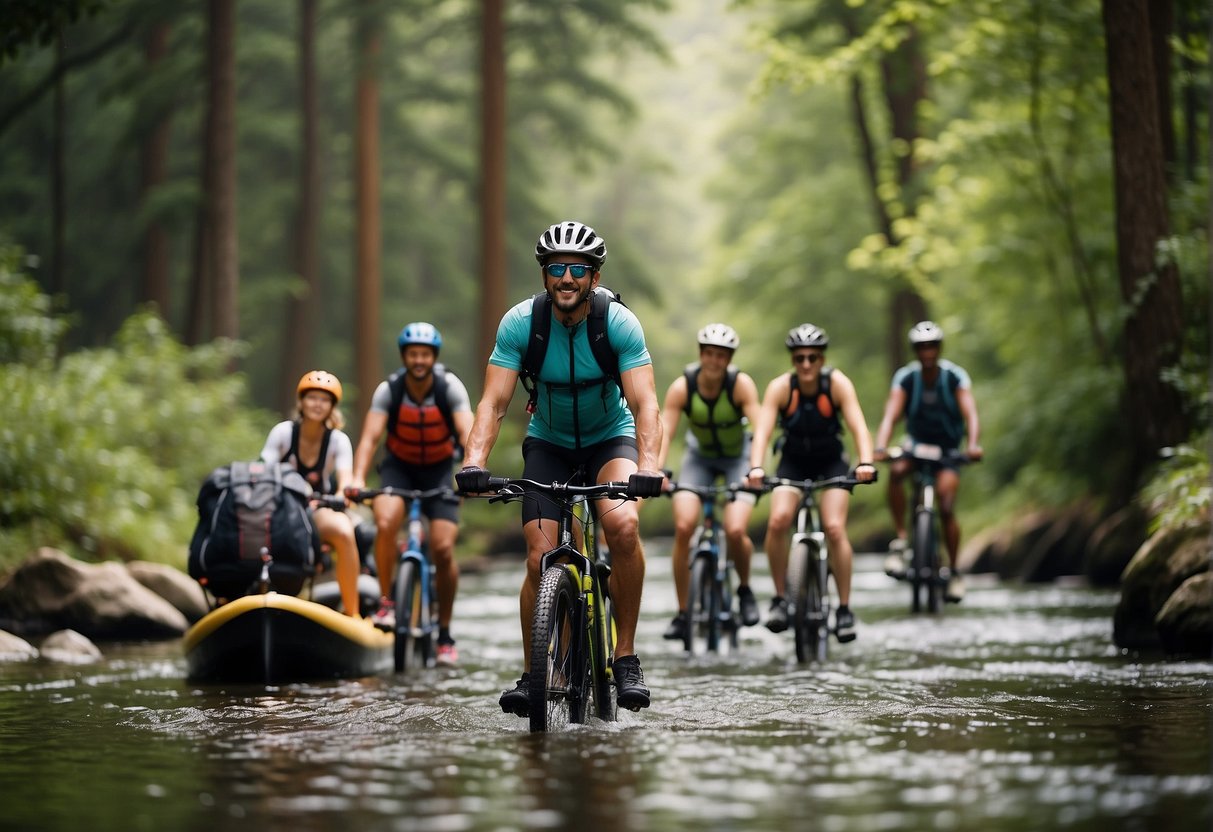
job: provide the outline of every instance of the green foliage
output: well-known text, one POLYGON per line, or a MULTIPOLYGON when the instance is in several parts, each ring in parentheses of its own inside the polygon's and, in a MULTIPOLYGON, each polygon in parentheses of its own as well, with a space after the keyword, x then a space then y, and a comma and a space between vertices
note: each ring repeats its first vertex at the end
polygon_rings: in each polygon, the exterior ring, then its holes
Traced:
MULTIPOLYGON (((0 407, 1 480, 6 484, 0 495, 0 564, 9 564, 37 545, 62 545, 85 556, 150 559, 184 566, 185 547, 197 516, 192 502, 208 470, 235 459, 256 457, 268 416, 246 408, 245 378, 226 369, 242 349, 237 343, 219 343, 190 351, 179 344, 157 316, 144 311, 129 318, 110 348, 77 351, 60 361, 6 362, 0 365, 0 386, 7 392, 0 407)), ((41 328, 54 330, 60 322, 48 321, 41 328)), ((19 287, 24 294, 31 291, 29 282, 19 287)))
POLYGON ((55 357, 57 345, 67 327, 66 321, 51 317, 51 299, 38 291, 36 284, 28 280, 20 270, 22 254, 19 248, 11 245, 0 245, 0 364, 18 363, 36 367, 49 367, 55 357))
POLYGON ((1192 443, 1167 449, 1158 471, 1142 493, 1141 498, 1151 516, 1150 533, 1163 528, 1179 527, 1208 517, 1213 506, 1213 489, 1209 456, 1209 435, 1194 437, 1192 443))

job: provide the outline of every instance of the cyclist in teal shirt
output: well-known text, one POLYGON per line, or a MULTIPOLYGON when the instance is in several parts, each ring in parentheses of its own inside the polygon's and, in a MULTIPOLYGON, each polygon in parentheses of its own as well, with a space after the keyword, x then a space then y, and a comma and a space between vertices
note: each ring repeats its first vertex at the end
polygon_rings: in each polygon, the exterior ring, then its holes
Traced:
MULTIPOLYGON (((978 461, 984 453, 979 441, 980 423, 968 373, 961 367, 941 357, 943 330, 932 321, 921 321, 909 331, 909 340, 918 358, 896 371, 890 387, 882 420, 875 438, 877 460, 888 459, 887 446, 896 422, 905 415, 909 442, 937 445, 945 451, 956 451, 965 438, 967 458, 978 461)), ((964 585, 958 565, 960 530, 954 509, 959 487, 959 472, 950 466, 940 471, 936 481, 936 490, 951 574, 945 592, 947 601, 959 602, 964 594, 964 585)), ((885 572, 896 574, 904 570, 903 558, 907 550, 906 509, 906 480, 910 473, 910 459, 900 459, 890 466, 888 501, 896 531, 885 566, 885 572)))
MULTIPOLYGON (((455 477, 462 493, 480 493, 488 488, 487 460, 520 378, 532 391, 531 416, 523 446, 523 477, 542 482, 564 482, 582 467, 594 482, 628 480, 633 497, 658 496, 664 482, 658 463, 662 432, 652 364, 638 319, 622 303, 610 302, 598 285, 606 253, 606 242, 591 228, 574 220, 551 225, 540 237, 535 250, 545 291, 512 307, 501 320, 461 470, 455 477), (528 344, 541 343, 545 351, 535 379, 528 379, 535 364, 528 358, 528 344), (610 348, 595 352, 589 339, 595 334, 610 348), (617 367, 604 368, 606 354, 617 367), (536 312, 551 319, 531 321, 536 312)), ((619 707, 635 710, 649 706, 650 694, 633 647, 645 569, 636 502, 606 500, 600 511, 601 525, 613 558, 610 589, 615 609, 617 636, 613 673, 619 707)), ((522 511, 527 549, 527 574, 519 596, 524 652, 529 651, 531 622, 539 581, 539 560, 556 537, 558 513, 549 500, 524 499, 522 511)), ((529 716, 529 673, 524 673, 514 689, 505 691, 499 701, 504 712, 529 716)))

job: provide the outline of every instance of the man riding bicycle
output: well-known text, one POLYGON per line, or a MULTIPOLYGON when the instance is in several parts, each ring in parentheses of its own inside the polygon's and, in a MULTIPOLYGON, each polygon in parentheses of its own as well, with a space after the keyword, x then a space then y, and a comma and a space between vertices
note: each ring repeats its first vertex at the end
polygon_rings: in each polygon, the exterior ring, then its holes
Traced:
MULTIPOLYGON (((895 371, 881 422, 876 435, 876 460, 888 460, 887 446, 895 424, 905 414, 909 444, 924 443, 941 447, 946 460, 949 451, 955 452, 967 434, 967 458, 978 461, 984 453, 979 442, 980 428, 978 413, 968 373, 958 365, 940 357, 944 333, 933 321, 922 321, 909 330, 909 340, 918 358, 895 371)), ((959 602, 965 593, 958 565, 960 530, 954 510, 959 484, 959 473, 955 466, 947 465, 940 470, 936 479, 936 493, 951 572, 945 592, 947 601, 959 602)), ((889 546, 890 554, 885 563, 885 571, 892 575, 904 574, 907 531, 907 513, 905 483, 913 460, 901 459, 890 464, 888 502, 897 534, 889 546)))
MULTIPOLYGON (((354 456, 350 490, 365 489, 367 472, 380 439, 387 433, 386 452, 378 468, 382 486, 404 489, 428 490, 450 484, 456 449, 466 443, 472 420, 470 398, 463 382, 437 362, 442 343, 441 333, 428 322, 412 322, 403 327, 397 340, 403 368, 376 387, 354 456)), ((421 510, 430 521, 429 555, 435 569, 439 624, 436 663, 448 666, 456 665, 458 658, 450 627, 459 578, 453 551, 458 535, 459 501, 453 494, 426 499, 421 510)), ((373 617, 377 626, 390 630, 396 625, 391 590, 397 555, 397 537, 406 514, 402 499, 382 494, 371 503, 376 525, 375 558, 381 595, 380 608, 373 617)))
MULTIPOLYGON (((748 468, 751 437, 746 427, 757 422, 760 404, 756 385, 751 377, 730 364, 740 339, 733 328, 723 323, 710 323, 698 332, 699 362, 691 365, 668 388, 662 410, 663 431, 659 463, 665 467, 671 441, 684 412, 689 421, 679 478, 680 485, 711 486, 720 478, 727 485, 743 481, 748 468)), ((689 543, 700 518, 701 498, 686 490, 672 495, 675 535, 672 553, 673 571, 679 610, 664 633, 664 639, 682 641, 686 638, 689 585, 689 543)), ((749 627, 759 622, 758 605, 749 584, 753 546, 746 529, 756 500, 754 493, 741 492, 728 502, 723 519, 727 550, 739 577, 738 595, 742 624, 749 627)))
MULTIPOLYGON (((520 377, 531 396, 527 409, 531 414, 523 446, 524 478, 545 482, 564 482, 581 469, 595 482, 630 480, 632 496, 643 497, 659 495, 663 480, 657 461, 661 443, 661 426, 652 365, 639 320, 621 303, 610 301, 597 286, 607 253, 605 241, 591 228, 573 220, 550 225, 541 235, 535 249, 545 291, 512 307, 500 322, 468 443, 464 467, 455 477, 462 493, 485 492, 490 476, 485 466, 520 377), (600 365, 606 359, 589 341, 592 330, 606 343, 617 365, 613 374, 600 365), (542 356, 536 359, 534 342, 541 343, 542 356), (550 337, 534 338, 546 328, 550 337)), ((635 502, 603 501, 599 508, 600 523, 613 559, 610 589, 616 614, 617 638, 613 668, 618 706, 634 710, 649 706, 650 696, 634 646, 645 566, 635 502)), ((558 508, 540 497, 523 500, 524 533, 527 545, 527 572, 519 597, 524 651, 529 651, 533 610, 538 592, 540 556, 554 544, 558 526, 558 508)), ((529 715, 529 673, 525 672, 514 689, 503 692, 499 702, 506 714, 529 715)))
MULTIPOLYGON (((760 488, 765 474, 762 463, 777 420, 783 429, 781 459, 775 476, 795 480, 825 479, 848 474, 848 464, 842 443, 840 412, 853 436, 859 460, 853 475, 860 482, 872 481, 876 472, 872 462, 872 441, 852 381, 840 371, 825 365, 825 351, 829 344, 827 332, 807 322, 791 330, 785 342, 795 369, 772 380, 766 389, 750 453, 749 483, 760 488)), ((852 571, 852 548, 846 528, 850 489, 838 487, 825 489, 820 496, 820 515, 827 542, 829 562, 840 598, 835 617, 835 634, 840 643, 855 640, 854 616, 849 606, 852 571)), ((785 596, 791 528, 800 502, 800 489, 779 486, 773 491, 765 545, 775 589, 766 625, 771 632, 781 632, 788 627, 788 606, 785 596)))

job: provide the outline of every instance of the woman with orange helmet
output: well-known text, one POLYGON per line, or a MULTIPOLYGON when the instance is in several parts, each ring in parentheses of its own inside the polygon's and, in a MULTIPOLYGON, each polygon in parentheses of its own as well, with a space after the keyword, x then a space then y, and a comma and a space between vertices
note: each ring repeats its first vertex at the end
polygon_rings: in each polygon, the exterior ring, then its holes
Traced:
MULTIPOLYGON (((279 423, 271 430, 260 457, 268 463, 286 462, 300 472, 318 494, 341 494, 352 475, 353 453, 351 440, 343 430, 344 420, 338 406, 342 397, 342 385, 336 376, 323 370, 311 370, 302 377, 297 386, 297 408, 295 418, 279 423)), ((345 512, 318 506, 313 515, 319 536, 336 554, 336 576, 341 595, 343 610, 347 615, 358 617, 361 611, 357 586, 360 565, 353 520, 345 512)))

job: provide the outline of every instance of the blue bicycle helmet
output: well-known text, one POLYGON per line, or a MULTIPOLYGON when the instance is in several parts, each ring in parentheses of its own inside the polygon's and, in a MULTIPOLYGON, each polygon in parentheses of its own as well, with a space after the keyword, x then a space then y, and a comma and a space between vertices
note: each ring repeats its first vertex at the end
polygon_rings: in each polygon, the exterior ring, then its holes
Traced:
POLYGON ((403 351, 407 345, 423 345, 432 347, 436 356, 442 347, 442 340, 440 332, 432 324, 425 322, 413 322, 406 325, 401 331, 397 340, 399 350, 403 351))

